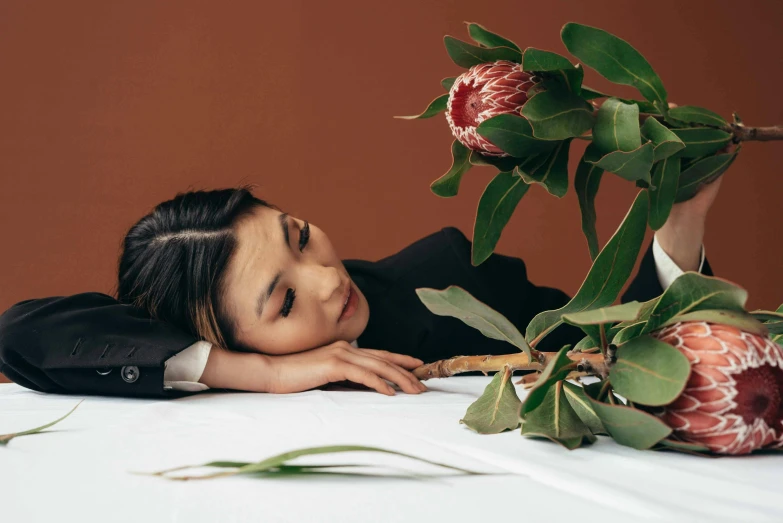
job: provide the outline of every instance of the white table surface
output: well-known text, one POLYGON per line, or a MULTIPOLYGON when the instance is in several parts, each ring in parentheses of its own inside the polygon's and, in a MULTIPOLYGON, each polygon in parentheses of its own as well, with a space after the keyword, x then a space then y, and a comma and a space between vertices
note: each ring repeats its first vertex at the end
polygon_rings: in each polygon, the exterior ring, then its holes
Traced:
POLYGON ((700 458, 682 454, 634 451, 601 437, 593 446, 570 452, 553 443, 523 438, 518 431, 482 437, 458 423, 469 404, 481 394, 490 377, 457 377, 427 382, 431 392, 413 396, 399 392, 394 397, 358 390, 318 390, 288 395, 205 393, 167 401, 54 395, 33 392, 13 384, 0 384, 0 434, 29 429, 62 416, 82 398, 87 398, 70 417, 43 434, 21 437, 0 448, 0 521, 5 522, 265 522, 393 522, 520 521, 638 521, 650 518, 668 521, 783 521, 783 455, 762 455, 738 458, 700 458), (204 481, 177 482, 130 474, 216 460, 254 461, 296 448, 331 444, 357 444, 383 447, 474 470, 502 474, 483 476, 461 476, 403 458, 366 453, 316 456, 299 459, 309 463, 364 463, 390 466, 441 475, 431 480, 380 478, 316 478, 266 479, 235 477, 204 481))

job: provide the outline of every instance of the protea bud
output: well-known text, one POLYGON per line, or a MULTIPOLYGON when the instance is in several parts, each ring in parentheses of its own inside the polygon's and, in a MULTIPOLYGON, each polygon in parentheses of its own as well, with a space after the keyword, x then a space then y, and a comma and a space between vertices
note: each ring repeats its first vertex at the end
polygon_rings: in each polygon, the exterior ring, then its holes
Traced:
POLYGON ((468 148, 490 156, 508 156, 505 152, 478 134, 476 128, 481 122, 497 115, 518 112, 527 100, 527 91, 540 80, 530 73, 523 71, 520 64, 509 61, 501 60, 492 63, 483 63, 474 66, 457 78, 450 89, 446 114, 448 123, 455 138, 468 148))
POLYGON ((783 348, 768 338, 747 332, 731 326, 702 322, 683 322, 661 329, 654 336, 680 350, 691 361, 692 373, 681 396, 658 414, 680 439, 705 446, 714 452, 724 454, 745 454, 763 447, 783 447, 783 348))

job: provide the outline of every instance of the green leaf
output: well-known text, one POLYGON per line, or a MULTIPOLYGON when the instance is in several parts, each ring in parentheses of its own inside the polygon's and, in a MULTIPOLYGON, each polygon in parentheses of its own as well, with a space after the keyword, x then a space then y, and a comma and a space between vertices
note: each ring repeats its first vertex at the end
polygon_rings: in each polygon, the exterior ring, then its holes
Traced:
POLYGON ((593 107, 579 96, 565 89, 551 89, 535 95, 526 102, 522 108, 522 115, 528 119, 532 128, 534 137, 544 140, 562 140, 581 135, 592 128, 594 122, 593 107))
POLYGON ((559 381, 565 379, 568 374, 576 368, 576 363, 569 358, 568 353, 571 347, 570 345, 563 346, 555 357, 550 361, 541 374, 528 393, 521 407, 521 415, 523 416, 537 408, 544 400, 549 388, 559 381))
POLYGON ((17 437, 35 434, 39 433, 69 417, 84 400, 83 400, 78 403, 65 415, 53 421, 41 426, 31 429, 16 433, 0 435, 0 446, 6 445, 13 439, 17 437))
POLYGON ((507 47, 492 47, 488 48, 475 46, 457 39, 450 36, 444 36, 444 42, 447 52, 456 65, 467 68, 483 63, 490 63, 499 60, 505 60, 520 63, 522 56, 520 51, 507 47))
POLYGON ((652 142, 647 142, 639 148, 629 152, 617 151, 601 156, 598 150, 592 144, 587 147, 585 154, 586 161, 630 181, 634 181, 641 180, 649 184, 651 180, 650 175, 650 170, 653 164, 654 152, 654 147, 652 142))
POLYGON ((598 111, 595 124, 593 128, 593 146, 599 151, 604 154, 616 151, 632 151, 641 147, 641 139, 639 123, 639 110, 637 106, 632 104, 626 104, 615 98, 610 98, 603 103, 598 111))
POLYGON ((705 446, 697 444, 680 441, 667 438, 662 440, 658 444, 662 447, 674 450, 686 451, 691 453, 696 452, 710 452, 709 448, 705 446))
MULTIPOLYGON (((782 346, 783 346, 783 334, 772 335, 772 340, 782 346)), ((781 313, 783 313, 783 303, 776 311, 776 312, 781 313)), ((735 117, 736 119, 736 114, 735 117)))
POLYGON ((659 296, 647 301, 643 302, 637 317, 632 320, 623 321, 616 326, 622 328, 629 326, 634 325, 641 322, 644 323, 648 320, 650 315, 657 304, 660 297, 659 296))
POLYGON ((586 336, 576 344, 572 350, 575 353, 579 352, 583 352, 587 351, 591 349, 598 348, 598 345, 593 338, 589 336, 586 336))
POLYGON ((512 323, 499 313, 476 299, 465 290, 457 286, 450 286, 444 290, 439 290, 427 288, 419 288, 415 290, 423 304, 432 312, 437 315, 454 317, 461 320, 469 326, 478 330, 486 337, 507 342, 517 347, 530 357, 530 348, 522 335, 512 323))
POLYGON ((649 336, 642 336, 633 339, 620 346, 617 352, 617 361, 610 369, 610 380, 616 392, 630 400, 644 405, 659 406, 668 404, 675 400, 683 391, 691 372, 690 362, 680 351, 670 345, 649 336))
POLYGON ((649 225, 654 230, 660 229, 668 219, 677 195, 680 172, 680 159, 668 157, 654 165, 651 183, 654 189, 650 188, 648 191, 650 202, 649 225))
POLYGON ((722 117, 716 113, 707 109, 695 106, 682 106, 669 109, 669 116, 687 124, 699 124, 716 126, 721 127, 727 126, 728 122, 722 117))
POLYGON ((596 227, 596 219, 595 200, 604 170, 593 164, 587 162, 583 157, 580 161, 577 168, 574 183, 575 188, 580 206, 582 230, 586 238, 590 254, 591 260, 595 260, 599 250, 598 237, 596 227))
MULTIPOLYGON (((245 463, 231 471, 223 470, 213 474, 194 476, 170 476, 170 472, 181 471, 196 468, 210 467, 223 468, 231 468, 231 462, 214 462, 196 465, 180 467, 144 474, 158 476, 173 480, 208 479, 219 477, 226 477, 241 474, 256 474, 278 470, 289 461, 303 456, 347 452, 371 452, 389 454, 406 457, 422 462, 464 473, 473 475, 478 473, 457 467, 436 462, 408 454, 374 447, 351 445, 338 445, 331 446, 304 448, 280 454, 255 463, 245 463)), ((332 465, 329 467, 339 467, 345 465, 332 465)), ((309 466, 305 468, 315 468, 315 466, 309 466)), ((233 463, 234 466, 240 463, 233 463)))
POLYGON ((562 323, 562 316, 566 314, 601 308, 612 304, 625 284, 632 271, 641 246, 646 228, 648 209, 648 198, 640 191, 620 227, 601 251, 592 266, 585 280, 576 295, 561 309, 541 312, 529 323, 526 332, 526 339, 535 346, 546 335, 562 323))
POLYGON ((587 426, 593 434, 608 434, 608 433, 593 409, 589 401, 583 388, 567 381, 563 382, 565 395, 571 406, 579 417, 587 426))
POLYGON ((716 129, 701 127, 692 128, 674 129, 671 131, 685 144, 685 148, 677 154, 686 158, 696 158, 711 155, 726 146, 730 142, 732 135, 723 131, 716 129))
POLYGON ((478 134, 485 138, 505 152, 516 158, 525 158, 532 155, 550 151, 558 142, 546 141, 534 137, 530 122, 526 118, 513 114, 501 114, 481 122, 477 128, 478 134))
POLYGON ((693 163, 680 174, 678 188, 675 200, 676 203, 688 200, 694 197, 703 186, 712 182, 724 173, 731 165, 740 151, 741 145, 732 153, 720 154, 707 157, 693 163))
POLYGON ((556 53, 537 49, 532 47, 528 47, 523 51, 522 66, 523 71, 553 71, 573 68, 574 66, 567 58, 556 53))
POLYGON ((603 30, 575 23, 567 23, 561 31, 561 37, 568 51, 587 65, 612 82, 636 87, 647 100, 659 102, 665 105, 667 101, 667 93, 660 79, 648 62, 638 51, 625 41, 603 30))
POLYGON ((661 115, 662 111, 653 103, 647 101, 631 99, 617 98, 624 103, 628 104, 632 104, 636 105, 639 109, 641 113, 657 115, 661 115))
POLYGON ((478 266, 492 254, 503 231, 519 202, 529 189, 529 185, 524 182, 521 177, 513 173, 501 172, 488 184, 480 199, 474 226, 474 234, 472 248, 472 262, 474 266, 478 266))
POLYGON ((507 47, 515 50, 521 53, 521 49, 513 42, 501 36, 491 32, 482 26, 476 23, 467 23, 470 37, 476 42, 486 47, 507 47))
POLYGON ((584 100, 591 100, 599 98, 610 97, 611 95, 602 92, 588 87, 583 85, 581 88, 581 95, 584 100))
POLYGON ((473 150, 470 156, 470 163, 475 166, 490 166, 494 167, 501 172, 510 172, 516 167, 520 160, 521 159, 509 156, 499 157, 483 155, 483 154, 477 151, 473 150))
POLYGON ((671 325, 678 322, 695 321, 702 321, 719 324, 733 326, 745 331, 762 336, 767 336, 769 332, 768 328, 755 317, 755 312, 750 314, 745 312, 726 310, 701 310, 693 312, 677 315, 665 323, 663 326, 671 325))
POLYGON ((607 333, 607 338, 612 340, 611 343, 618 345, 640 335, 646 324, 652 311, 658 303, 659 297, 658 297, 643 303, 637 318, 629 321, 624 321, 611 328, 607 333))
POLYGON ((687 272, 674 280, 659 298, 642 332, 647 333, 654 331, 674 317, 680 315, 701 310, 720 309, 744 312, 744 306, 747 299, 747 291, 725 280, 707 276, 694 272, 687 272))
POLYGON ((578 448, 585 441, 591 442, 595 440, 587 425, 582 421, 566 397, 564 390, 564 381, 559 381, 549 388, 542 403, 534 410, 526 415, 522 424, 521 434, 530 437, 542 437, 560 444, 569 449, 578 448))
POLYGON ((654 143, 654 163, 669 157, 683 149, 685 145, 675 133, 662 124, 655 117, 647 117, 641 129, 641 134, 644 139, 654 143))
POLYGON ((458 192, 462 176, 471 168, 471 164, 469 160, 472 152, 457 140, 453 140, 451 149, 453 161, 450 169, 442 176, 433 182, 430 186, 432 192, 438 196, 446 198, 456 196, 458 192))
POLYGON ((586 389, 588 401, 611 437, 620 444, 641 450, 648 449, 672 433, 672 429, 656 417, 652 415, 627 406, 611 405, 597 401, 589 394, 590 390, 586 389))
POLYGON ((556 53, 551 52, 529 47, 524 50, 522 61, 522 67, 523 71, 548 73, 562 81, 568 89, 576 94, 580 94, 584 72, 582 68, 574 65, 566 58, 556 53))
POLYGON ((418 115, 408 116, 395 116, 395 118, 408 120, 417 119, 423 119, 432 117, 446 110, 449 94, 443 94, 434 99, 423 112, 418 115))
POLYGON ((517 167, 517 171, 526 184, 531 184, 536 183, 541 185, 551 194, 561 199, 566 194, 568 187, 568 161, 570 140, 565 140, 560 142, 548 155, 543 163, 539 162, 535 157, 517 167))
POLYGON ((600 332, 600 325, 608 324, 625 321, 635 320, 638 316, 641 310, 643 304, 637 301, 633 301, 624 304, 573 313, 564 314, 562 318, 564 322, 579 327, 589 336, 594 340, 597 345, 601 343, 600 332))
POLYGON ((459 423, 463 423, 471 429, 481 434, 495 434, 511 429, 516 429, 520 424, 520 412, 521 402, 518 397, 511 379, 512 373, 510 366, 506 366, 503 371, 496 372, 492 380, 483 393, 474 403, 470 405, 464 417, 459 423))
POLYGON ((645 322, 635 323, 635 324, 620 328, 614 335, 611 342, 616 345, 620 345, 629 341, 630 340, 635 338, 642 334, 645 326, 645 322))
POLYGON ((457 77, 448 77, 441 80, 441 85, 446 91, 450 91, 453 85, 457 79, 457 77))
POLYGON ((751 313, 753 318, 760 322, 764 322, 763 326, 768 333, 775 336, 783 334, 783 312, 775 312, 758 310, 751 313))

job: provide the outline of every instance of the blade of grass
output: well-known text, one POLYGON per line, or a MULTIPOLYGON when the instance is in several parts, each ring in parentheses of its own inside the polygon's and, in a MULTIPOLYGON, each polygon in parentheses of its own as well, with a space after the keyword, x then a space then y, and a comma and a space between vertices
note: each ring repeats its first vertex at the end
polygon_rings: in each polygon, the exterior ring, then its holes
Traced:
POLYGON ((0 445, 6 445, 13 439, 17 437, 39 433, 48 428, 60 422, 72 414, 76 409, 84 400, 82 400, 70 411, 59 419, 38 427, 24 431, 10 434, 0 435, 0 445))
POLYGON ((158 476, 176 480, 207 479, 244 474, 256 474, 278 470, 289 461, 302 456, 346 452, 373 452, 389 454, 405 457, 444 468, 471 475, 480 475, 484 474, 453 466, 436 462, 408 454, 375 447, 351 445, 340 445, 338 446, 310 447, 287 452, 266 459, 258 462, 245 463, 220 461, 207 463, 199 465, 191 465, 173 468, 150 473, 137 473, 137 474, 158 476), (203 467, 231 468, 235 469, 199 476, 168 476, 172 472, 203 467))

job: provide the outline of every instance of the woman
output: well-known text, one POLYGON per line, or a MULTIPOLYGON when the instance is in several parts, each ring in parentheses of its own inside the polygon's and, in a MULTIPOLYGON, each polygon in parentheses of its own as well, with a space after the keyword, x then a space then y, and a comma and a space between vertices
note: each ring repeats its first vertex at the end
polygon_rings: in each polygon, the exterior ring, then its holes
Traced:
MULTIPOLYGON (((520 259, 494 254, 478 268, 470 264, 470 243, 459 230, 447 227, 378 262, 339 259, 325 233, 314 225, 285 213, 257 198, 246 188, 184 193, 159 205, 128 231, 120 261, 117 299, 95 292, 27 300, 14 305, 0 317, 0 371, 21 386, 44 392, 159 397, 173 397, 178 392, 212 388, 281 393, 303 391, 333 382, 351 381, 393 396, 392 383, 408 394, 427 390, 409 370, 427 362, 462 354, 503 354, 517 351, 511 345, 487 338, 457 319, 433 315, 417 299, 415 288, 459 285, 523 329, 538 312, 563 306, 570 298, 560 290, 532 285, 520 259)), ((685 269, 711 273, 701 250, 705 219, 721 181, 708 185, 692 200, 676 205, 667 224, 658 231, 622 301, 654 298, 685 269)), ((561 325, 540 344, 541 350, 555 350, 582 337, 580 330, 561 325)))

